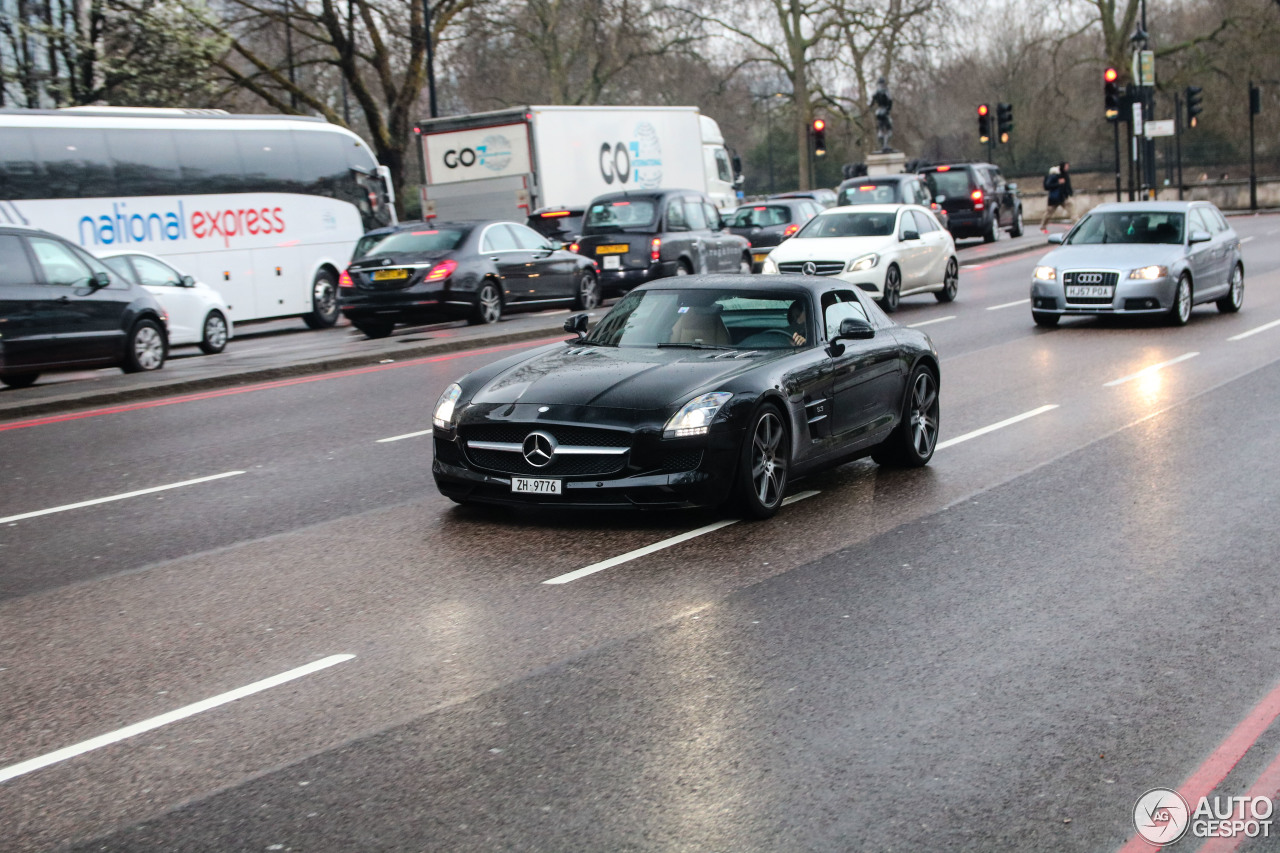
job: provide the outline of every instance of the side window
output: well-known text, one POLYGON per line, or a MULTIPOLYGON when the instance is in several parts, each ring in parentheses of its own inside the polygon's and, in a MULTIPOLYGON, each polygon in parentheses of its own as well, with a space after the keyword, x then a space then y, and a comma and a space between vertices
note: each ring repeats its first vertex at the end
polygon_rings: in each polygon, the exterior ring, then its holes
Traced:
POLYGON ((732 169, 726 151, 720 147, 715 150, 715 158, 718 176, 719 180, 732 183, 733 179, 732 169))
POLYGON ((170 195, 184 192, 179 180, 179 159, 171 132, 163 130, 145 130, 117 129, 107 136, 107 145, 113 160, 118 192, 125 196, 170 195))
POLYGON ((684 207, 687 218, 688 224, 691 230, 706 230, 708 225, 703 207, 697 199, 690 200, 686 199, 684 207))
POLYGON ((688 228, 688 221, 685 214, 685 206, 682 199, 676 198, 670 200, 667 207, 666 218, 666 224, 668 229, 677 230, 684 230, 688 228))
POLYGON ((21 237, 16 235, 0 234, 0 287, 7 286, 30 285, 37 283, 34 271, 31 265, 21 237))
POLYGON ((548 240, 541 235, 526 226, 514 223, 506 225, 514 234, 517 244, 520 248, 533 251, 544 250, 548 248, 548 240))
POLYGON ((88 267, 92 273, 105 273, 110 281, 110 287, 114 289, 128 289, 131 276, 123 278, 117 276, 113 276, 110 269, 98 258, 77 246, 71 246, 70 248, 74 255, 80 259, 82 263, 88 267))
POLYGON ((55 197, 44 176, 31 135, 26 128, 12 127, 0 127, 0 199, 14 201, 25 199, 55 197))
POLYGON ((916 195, 915 188, 912 182, 905 181, 900 184, 902 192, 902 203, 909 204, 915 204, 920 202, 916 195))
POLYGON ((913 231, 917 230, 911 211, 903 211, 899 217, 899 221, 897 233, 900 240, 907 231, 913 231))
POLYGON ((704 201, 702 205, 709 227, 713 230, 721 230, 723 226, 718 210, 712 205, 704 201))
POLYGON ((295 149, 291 132, 287 131, 258 130, 238 133, 235 138, 245 171, 244 178, 249 189, 264 192, 294 192, 299 188, 298 155, 295 149))
POLYGON ((113 282, 122 279, 136 281, 138 280, 138 274, 131 265, 127 257, 123 256, 117 256, 103 259, 103 263, 109 268, 113 282))
POLYGON ((106 134, 100 130, 73 128, 33 128, 31 132, 43 164, 48 188, 46 197, 59 198, 109 197, 116 194, 114 172, 106 141, 106 134))
POLYGON ((1212 224, 1216 222, 1218 232, 1225 232, 1231 228, 1222 213, 1215 207, 1205 208, 1206 213, 1210 219, 1212 224))
POLYGON ((180 277, 176 271, 166 265, 147 257, 134 255, 132 261, 140 284, 155 286, 178 286, 180 277))
POLYGON ((186 130, 175 130, 173 136, 181 172, 181 181, 186 193, 226 193, 242 191, 245 187, 243 176, 244 170, 239 150, 231 133, 214 133, 186 130))
POLYGON ((828 340, 833 339, 838 333, 841 322, 845 319, 851 317, 869 322, 868 318, 854 294, 850 291, 836 291, 824 295, 822 301, 824 307, 824 321, 828 340))
POLYGON ((495 252, 518 251, 519 249, 514 237, 505 225, 499 224, 488 227, 482 242, 482 252, 495 252))
POLYGON ((91 272, 90 268, 67 246, 59 242, 39 237, 31 237, 30 244, 44 273, 46 283, 55 285, 72 286, 82 286, 86 284, 91 272))
POLYGON ((1213 234, 1214 230, 1208 223, 1203 215, 1203 208, 1192 208, 1190 215, 1190 229, 1193 231, 1200 230, 1213 234))
POLYGON ((911 211, 916 224, 918 233, 923 234, 938 230, 939 228, 932 216, 927 213, 920 211, 911 211))

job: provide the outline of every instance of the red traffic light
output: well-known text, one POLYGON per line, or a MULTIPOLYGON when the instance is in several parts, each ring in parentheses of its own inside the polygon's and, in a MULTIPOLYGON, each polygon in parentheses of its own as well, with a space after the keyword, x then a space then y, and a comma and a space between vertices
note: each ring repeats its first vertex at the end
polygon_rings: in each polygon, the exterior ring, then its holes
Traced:
POLYGON ((1108 83, 1115 82, 1118 78, 1118 71, 1113 67, 1107 67, 1104 72, 1104 81, 1108 83))
POLYGON ((813 129, 816 131, 821 131, 825 129, 825 120, 818 118, 820 119, 814 119, 813 124, 813 129))
POLYGON ((978 109, 978 116, 987 116, 989 112, 989 108, 987 104, 980 104, 977 109, 978 109))

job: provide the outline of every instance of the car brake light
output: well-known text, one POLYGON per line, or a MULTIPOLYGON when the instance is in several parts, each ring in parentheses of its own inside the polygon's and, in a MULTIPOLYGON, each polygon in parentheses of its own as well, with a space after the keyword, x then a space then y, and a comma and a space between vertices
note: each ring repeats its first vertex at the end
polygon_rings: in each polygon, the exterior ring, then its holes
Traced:
POLYGON ((441 262, 432 268, 426 276, 424 280, 429 281, 436 281, 444 279, 451 275, 456 269, 458 265, 456 261, 449 259, 441 262))
POLYGON ((938 166, 936 171, 941 172, 949 172, 951 167, 949 166, 938 166))
POLYGON ((578 253, 581 245, 575 242, 568 245, 568 251, 575 253, 578 253))
POLYGON ((859 192, 872 191, 875 189, 875 185, 865 185, 863 186, 859 186, 858 188, 859 192))
POLYGON ((340 274, 339 281, 339 289, 354 289, 354 283, 349 273, 349 270, 345 270, 340 274))
POLYGON ((425 231, 416 231, 412 232, 412 236, 432 235, 439 234, 438 230, 427 230, 425 231))
POLYGON ((561 211, 545 212, 541 214, 541 218, 565 217, 570 215, 570 211, 566 210, 561 211))
POLYGON ((754 211, 766 211, 768 208, 765 206, 758 206, 753 208, 754 211))
POLYGON ((661 238, 656 237, 651 239, 651 254, 650 252, 651 262, 657 263, 660 259, 660 253, 662 242, 661 238))
POLYGON ((795 223, 790 223, 786 228, 783 233, 783 237, 788 237, 796 233, 800 228, 799 224, 795 223))
POLYGON ((982 189, 976 189, 971 192, 971 199, 973 200, 975 209, 980 210, 984 208, 984 197, 982 189))

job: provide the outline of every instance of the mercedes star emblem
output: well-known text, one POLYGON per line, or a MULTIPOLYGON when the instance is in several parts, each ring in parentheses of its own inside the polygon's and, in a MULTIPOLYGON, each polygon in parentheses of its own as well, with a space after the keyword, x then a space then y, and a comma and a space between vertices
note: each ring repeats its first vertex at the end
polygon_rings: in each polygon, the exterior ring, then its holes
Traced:
POLYGON ((545 432, 538 431, 528 434, 522 445, 522 453, 525 459, 531 466, 540 468, 549 465, 553 459, 557 445, 555 439, 545 432))
POLYGON ((802 272, 804 275, 811 276, 815 274, 817 268, 815 262, 809 261, 811 262, 805 262, 802 268, 802 272))

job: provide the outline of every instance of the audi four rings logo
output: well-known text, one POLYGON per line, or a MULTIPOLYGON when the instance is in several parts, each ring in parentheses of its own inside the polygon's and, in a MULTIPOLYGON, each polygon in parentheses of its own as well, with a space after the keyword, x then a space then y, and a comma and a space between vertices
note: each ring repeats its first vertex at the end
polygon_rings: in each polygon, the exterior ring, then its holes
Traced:
POLYGON ((805 262, 802 268, 802 274, 809 276, 815 275, 817 268, 815 262, 805 262))
POLYGON ((1081 273, 1076 276, 1077 283, 1082 284, 1100 284, 1103 280, 1103 275, 1100 273, 1081 273))
POLYGON ((541 431, 529 433, 522 445, 522 453, 524 458, 531 466, 541 468, 549 464, 553 459, 557 445, 555 439, 550 435, 541 431))

